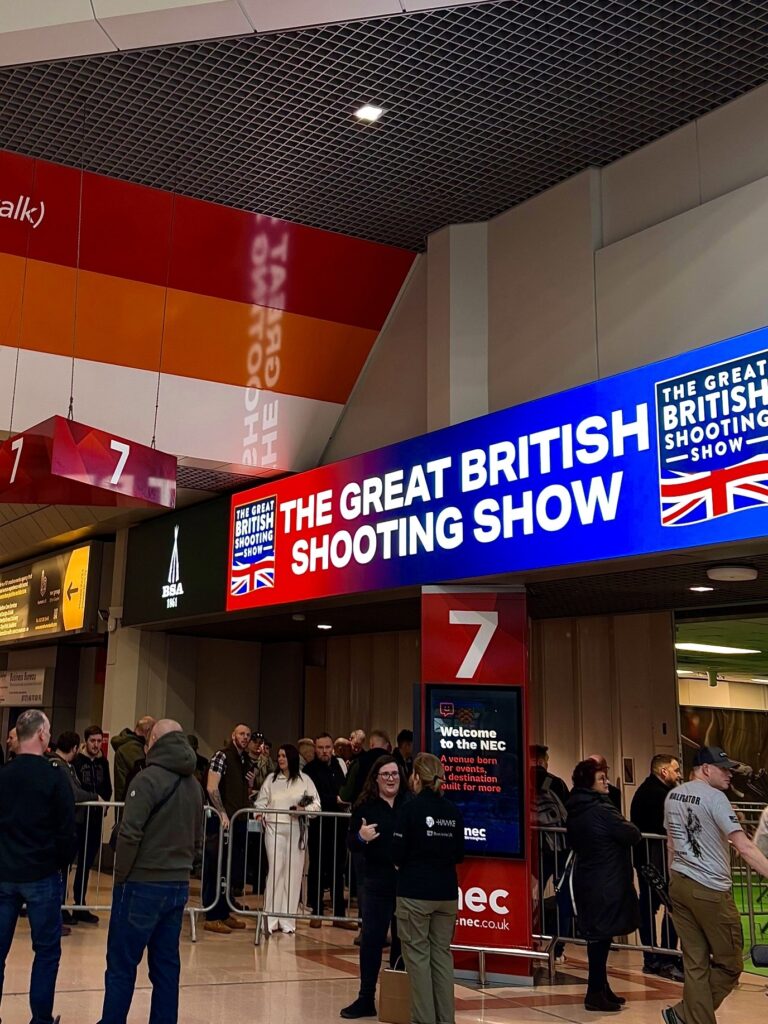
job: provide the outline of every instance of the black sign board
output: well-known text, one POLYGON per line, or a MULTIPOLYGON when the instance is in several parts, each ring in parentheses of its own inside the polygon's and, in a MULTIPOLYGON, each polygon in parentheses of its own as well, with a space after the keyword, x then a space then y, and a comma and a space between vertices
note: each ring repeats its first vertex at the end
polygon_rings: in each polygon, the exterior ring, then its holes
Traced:
POLYGON ((73 549, 46 555, 34 561, 4 568, 0 572, 0 643, 37 641, 70 633, 96 630, 97 599, 101 568, 101 544, 83 544, 73 549))
POLYGON ((525 856, 524 797, 525 780, 522 741, 522 698, 520 689, 515 687, 443 684, 429 684, 427 688, 427 749, 442 760, 446 777, 446 795, 461 808, 465 827, 465 846, 467 854, 489 857, 521 857, 525 856))
POLYGON ((132 626, 174 621, 202 615, 224 613, 228 562, 229 497, 189 507, 133 527, 129 534, 122 621, 125 626, 132 626))

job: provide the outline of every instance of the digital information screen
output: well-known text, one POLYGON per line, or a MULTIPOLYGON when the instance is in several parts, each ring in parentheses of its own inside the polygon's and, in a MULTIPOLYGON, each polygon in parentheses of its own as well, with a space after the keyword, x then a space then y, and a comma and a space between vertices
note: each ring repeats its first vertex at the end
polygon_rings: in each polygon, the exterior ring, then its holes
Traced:
POLYGON ((522 745, 522 696, 519 688, 499 686, 487 687, 450 684, 431 684, 426 687, 427 714, 426 749, 441 759, 446 773, 446 795, 458 805, 462 812, 465 826, 465 847, 468 855, 521 858, 525 855, 524 826, 524 763, 522 745))
POLYGON ((89 609, 89 578, 93 553, 90 544, 76 549, 45 557, 33 562, 0 571, 0 642, 27 640, 91 628, 89 609))

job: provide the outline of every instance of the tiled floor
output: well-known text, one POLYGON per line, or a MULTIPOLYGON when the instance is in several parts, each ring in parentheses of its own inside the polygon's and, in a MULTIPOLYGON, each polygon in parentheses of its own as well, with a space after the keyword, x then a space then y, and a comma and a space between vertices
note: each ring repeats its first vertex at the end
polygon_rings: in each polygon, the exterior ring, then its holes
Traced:
MULTIPOLYGON (((180 1021, 184 1024, 210 1024, 257 1021, 272 1024, 327 1024, 339 1020, 338 1011, 357 994, 357 952, 352 943, 355 934, 326 926, 321 930, 311 930, 302 922, 295 936, 279 934, 255 948, 252 922, 247 931, 221 937, 200 931, 198 943, 192 944, 186 924, 182 943, 182 979, 180 1021)), ((602 1020, 601 1016, 583 1009, 584 955, 581 949, 573 948, 555 986, 477 988, 467 985, 456 986, 457 1024, 550 1024, 602 1020)), ((107 915, 98 926, 79 925, 64 941, 56 1011, 62 1015, 62 1024, 96 1024, 101 1010, 107 915)), ((679 998, 680 986, 641 975, 636 955, 612 954, 612 987, 628 1000, 620 1014, 610 1016, 624 1024, 660 1024, 660 1009, 679 998)), ((21 921, 6 970, 5 991, 0 1012, 4 1024, 25 1024, 30 1020, 27 999, 31 945, 26 923, 21 921)), ((728 1000, 718 1016, 722 1024, 764 1019, 768 1008, 764 981, 744 974, 740 989, 728 1000)), ((150 991, 146 971, 141 967, 130 1019, 131 1024, 148 1021, 150 991)))

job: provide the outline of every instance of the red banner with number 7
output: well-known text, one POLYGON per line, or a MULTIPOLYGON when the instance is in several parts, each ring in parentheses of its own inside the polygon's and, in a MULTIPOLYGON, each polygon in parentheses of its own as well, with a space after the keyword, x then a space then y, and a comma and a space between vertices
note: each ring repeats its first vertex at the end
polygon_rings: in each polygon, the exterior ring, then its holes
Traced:
POLYGON ((59 416, 55 416, 29 429, 11 437, 0 446, 0 503, 50 504, 131 507, 154 505, 169 508, 175 507, 177 458, 153 448, 59 416))
MULTIPOLYGON (((439 756, 445 771, 447 796, 461 808, 464 823, 466 861, 459 867, 459 910, 454 944, 466 950, 532 949, 531 833, 528 824, 528 794, 526 703, 528 626, 525 594, 522 590, 461 587, 424 587, 422 593, 422 625, 421 748, 439 756)), ((489 956, 488 971, 499 976, 527 975, 530 963, 522 958, 489 956)), ((457 968, 475 970, 476 953, 456 952, 457 968)))

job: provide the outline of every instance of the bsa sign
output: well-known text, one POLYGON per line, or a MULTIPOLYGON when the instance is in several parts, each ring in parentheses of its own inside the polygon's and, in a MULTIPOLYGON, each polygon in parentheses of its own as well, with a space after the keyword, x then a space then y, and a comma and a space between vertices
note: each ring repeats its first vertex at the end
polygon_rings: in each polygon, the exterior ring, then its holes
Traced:
POLYGON ((180 527, 176 524, 173 531, 173 544, 166 584, 162 588, 162 596, 166 603, 166 608, 178 608, 178 599, 184 595, 184 590, 180 572, 178 539, 180 527))
POLYGON ((132 527, 129 532, 122 621, 126 625, 143 625, 153 623, 170 623, 199 616, 220 615, 225 609, 229 512, 229 496, 185 508, 173 514, 156 518, 132 527))
POLYGON ((715 545, 768 535, 768 328, 483 417, 270 484, 267 498, 260 487, 232 498, 228 611, 365 591, 428 584, 715 545))

